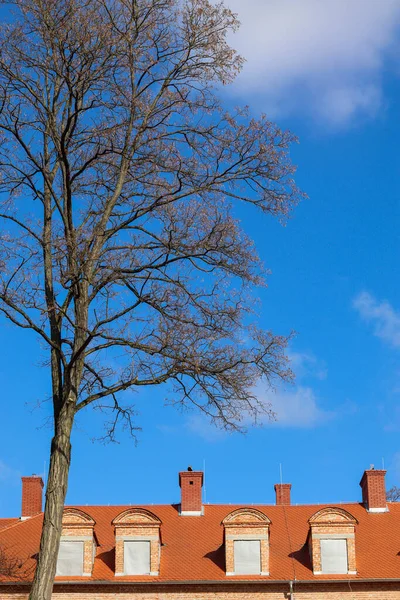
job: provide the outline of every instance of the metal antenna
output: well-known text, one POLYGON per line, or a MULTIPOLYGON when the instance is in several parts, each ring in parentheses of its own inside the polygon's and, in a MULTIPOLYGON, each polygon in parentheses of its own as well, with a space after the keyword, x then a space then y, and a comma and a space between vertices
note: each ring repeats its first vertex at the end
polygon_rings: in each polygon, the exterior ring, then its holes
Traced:
POLYGON ((204 504, 206 504, 206 462, 204 458, 203 461, 203 474, 204 482, 203 480, 204 496, 204 504))
POLYGON ((279 463, 280 473, 280 481, 281 485, 283 483, 282 472, 282 465, 283 464, 279 463))

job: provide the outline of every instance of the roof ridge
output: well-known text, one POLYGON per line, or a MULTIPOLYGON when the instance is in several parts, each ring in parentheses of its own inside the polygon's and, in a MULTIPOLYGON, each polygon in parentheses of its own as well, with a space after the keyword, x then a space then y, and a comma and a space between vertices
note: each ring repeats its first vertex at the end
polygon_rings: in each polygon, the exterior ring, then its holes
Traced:
POLYGON ((29 522, 38 517, 43 515, 43 512, 37 514, 22 520, 21 518, 17 517, 14 518, 18 521, 0 529, 0 536, 3 532, 7 531, 12 528, 23 524, 29 522))
MULTIPOLYGON (((65 505, 65 508, 87 508, 91 507, 96 508, 124 508, 147 507, 174 507, 179 505, 179 502, 169 503, 150 503, 146 502, 144 503, 102 504, 78 503, 65 505)), ((362 502, 358 501, 335 501, 337 502, 292 503, 286 506, 287 508, 296 507, 320 507, 324 506, 328 507, 332 506, 357 505, 362 505, 362 502)), ((259 503, 255 502, 247 503, 211 503, 203 502, 203 506, 210 507, 234 507, 242 508, 247 507, 271 507, 275 508, 281 506, 274 503, 259 503)), ((392 502, 392 504, 400 504, 397 502, 392 502)))
POLYGON ((17 517, 10 517, 8 518, 0 518, 0 531, 2 531, 9 528, 10 527, 17 524, 18 521, 19 523, 19 518, 17 517), (1 526, 3 521, 9 521, 10 523, 4 526, 1 526))

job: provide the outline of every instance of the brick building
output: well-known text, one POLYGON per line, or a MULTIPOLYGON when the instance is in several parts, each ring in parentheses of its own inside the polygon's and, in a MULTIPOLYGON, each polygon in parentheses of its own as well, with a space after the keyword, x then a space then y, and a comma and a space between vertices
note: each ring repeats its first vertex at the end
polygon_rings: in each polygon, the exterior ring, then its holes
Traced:
MULTIPOLYGON (((178 474, 182 500, 179 505, 66 507, 53 597, 57 600, 222 600, 341 600, 400 600, 400 503, 386 503, 385 471, 370 469, 361 478, 362 502, 336 505, 292 505, 290 499, 291 485, 276 484, 276 504, 252 506, 202 505, 203 473, 189 470, 178 474)), ((0 519, 0 600, 26 600, 39 546, 42 518, 42 479, 33 475, 23 478, 22 517, 14 519, 0 519)))

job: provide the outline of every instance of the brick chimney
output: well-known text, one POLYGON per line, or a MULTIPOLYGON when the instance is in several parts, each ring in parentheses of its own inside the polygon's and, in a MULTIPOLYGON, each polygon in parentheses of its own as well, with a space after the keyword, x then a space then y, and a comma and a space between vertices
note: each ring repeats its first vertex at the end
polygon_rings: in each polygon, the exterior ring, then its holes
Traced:
POLYGON ((365 471, 360 482, 360 485, 362 489, 362 500, 368 512, 387 512, 386 492, 385 485, 385 480, 386 470, 375 470, 372 465, 370 469, 365 471))
POLYGON ((276 505, 289 505, 291 504, 291 500, 290 496, 291 492, 291 484, 286 484, 283 483, 279 484, 275 484, 274 487, 276 495, 276 505))
POLYGON ((193 471, 190 466, 187 471, 181 472, 179 474, 179 484, 181 488, 181 499, 180 514, 183 516, 199 516, 203 514, 202 499, 203 471, 193 471))
POLYGON ((28 477, 22 477, 22 509, 21 516, 23 520, 42 512, 42 492, 44 484, 42 478, 35 475, 28 477))

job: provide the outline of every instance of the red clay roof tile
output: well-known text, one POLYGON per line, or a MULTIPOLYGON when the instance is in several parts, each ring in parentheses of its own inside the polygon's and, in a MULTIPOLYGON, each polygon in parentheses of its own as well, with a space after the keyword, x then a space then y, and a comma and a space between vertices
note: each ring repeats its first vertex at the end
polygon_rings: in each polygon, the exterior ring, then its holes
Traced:
POLYGON ((16 523, 18 523, 21 521, 17 518, 4 518, 0 519, 0 530, 10 526, 16 523))
MULTIPOLYGON (((204 516, 180 516, 177 505, 144 506, 162 520, 161 532, 162 540, 160 572, 159 576, 118 577, 118 581, 153 582, 211 581, 226 582, 222 519, 239 506, 227 505, 204 505, 204 516)), ((357 575, 324 575, 322 579, 395 579, 400 577, 400 503, 389 503, 389 513, 368 513, 360 503, 340 505, 357 519, 356 532, 356 553, 357 575)), ((309 530, 308 518, 323 507, 319 505, 291 506, 275 506, 265 505, 255 507, 271 519, 270 532, 270 576, 239 576, 239 580, 320 580, 321 576, 313 575, 306 543, 309 530)), ((96 555, 92 578, 67 578, 79 580, 115 581, 114 566, 114 534, 113 519, 129 506, 79 506, 96 521, 94 531, 99 544, 96 555)), ((18 521, 2 529, 0 520, 0 546, 21 559, 21 577, 30 580, 35 564, 35 556, 38 552, 42 520, 42 514, 25 521, 18 521)), ((237 579, 229 576, 230 581, 237 579)))

